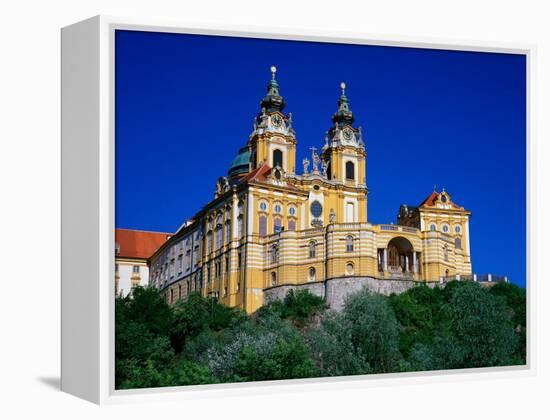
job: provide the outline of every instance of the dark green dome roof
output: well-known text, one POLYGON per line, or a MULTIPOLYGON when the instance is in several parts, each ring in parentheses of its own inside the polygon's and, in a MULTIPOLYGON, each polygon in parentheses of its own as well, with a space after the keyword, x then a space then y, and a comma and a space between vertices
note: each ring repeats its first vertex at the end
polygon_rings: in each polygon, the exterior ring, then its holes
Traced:
POLYGON ((237 175, 244 174, 248 173, 249 169, 249 163, 250 155, 247 145, 239 150, 237 155, 232 162, 228 174, 231 176, 237 175))

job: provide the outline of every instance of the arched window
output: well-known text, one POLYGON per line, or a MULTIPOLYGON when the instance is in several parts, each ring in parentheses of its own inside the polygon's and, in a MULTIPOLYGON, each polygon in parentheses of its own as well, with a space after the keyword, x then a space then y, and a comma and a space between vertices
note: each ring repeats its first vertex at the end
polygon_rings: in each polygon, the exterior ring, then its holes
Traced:
POLYGON ((231 220, 229 220, 226 222, 226 226, 225 241, 228 242, 229 242, 231 238, 231 220))
POLYGON ((349 180, 354 180, 355 178, 355 173, 354 166, 355 166, 353 162, 349 161, 345 164, 346 179, 349 180))
POLYGON ((310 241, 309 246, 309 256, 310 258, 314 258, 315 256, 315 243, 314 241, 310 241))
POLYGON ((267 220, 266 216, 260 216, 259 219, 259 232, 260 236, 266 236, 267 234, 267 220))
POLYGON ((435 224, 431 224, 430 227, 430 231, 436 231, 436 226, 435 224))
POLYGON ((208 253, 211 253, 212 251, 213 245, 212 236, 211 232, 208 232, 207 237, 207 245, 208 253))
POLYGON ((271 263, 273 264, 278 263, 278 249, 277 245, 273 245, 271 248, 271 263))
POLYGON ((456 239, 455 237, 455 248, 457 249, 461 249, 462 247, 461 240, 462 239, 457 237, 456 239))
POLYGON ((293 220, 289 220, 288 223, 288 230, 291 231, 295 231, 296 229, 296 222, 293 220))
POLYGON ((353 252, 354 248, 353 239, 354 238, 350 235, 346 237, 346 252, 353 252))
POLYGON ((277 282, 276 274, 277 273, 273 272, 271 274, 271 285, 274 286, 278 283, 277 282))
POLYGON ((238 219, 238 236, 240 239, 243 235, 244 231, 243 227, 244 228, 243 216, 241 215, 239 215, 237 221, 238 219))
POLYGON ((278 167, 283 168, 283 153, 281 150, 277 149, 276 148, 273 152, 273 166, 274 168, 278 166, 278 167))
POLYGON ((330 181, 332 178, 332 167, 330 159, 327 164, 327 177, 330 181))
POLYGON ((348 262, 346 265, 346 274, 349 275, 353 275, 354 273, 354 266, 352 262, 348 262))
POLYGON ((315 281, 316 275, 316 271, 314 267, 310 267, 308 273, 308 280, 311 281, 315 281))
POLYGON ((221 247, 222 243, 222 230, 221 225, 218 225, 216 228, 216 249, 218 249, 221 247))
POLYGON ((282 223, 280 218, 275 218, 274 221, 274 233, 278 233, 281 232, 282 228, 282 223))

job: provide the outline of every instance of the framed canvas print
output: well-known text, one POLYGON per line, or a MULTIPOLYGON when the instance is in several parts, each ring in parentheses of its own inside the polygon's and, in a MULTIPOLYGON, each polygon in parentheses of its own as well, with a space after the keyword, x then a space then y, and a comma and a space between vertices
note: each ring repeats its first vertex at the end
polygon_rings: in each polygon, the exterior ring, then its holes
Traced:
POLYGON ((183 28, 173 25, 97 17, 62 29, 62 390, 98 403, 148 398, 187 397, 206 392, 217 394, 288 387, 296 389, 374 384, 386 381, 430 381, 454 373, 464 377, 532 374, 530 323, 532 282, 528 272, 528 218, 529 96, 532 47, 436 44, 369 38, 355 34, 279 33, 267 30, 242 31, 237 28, 183 28))

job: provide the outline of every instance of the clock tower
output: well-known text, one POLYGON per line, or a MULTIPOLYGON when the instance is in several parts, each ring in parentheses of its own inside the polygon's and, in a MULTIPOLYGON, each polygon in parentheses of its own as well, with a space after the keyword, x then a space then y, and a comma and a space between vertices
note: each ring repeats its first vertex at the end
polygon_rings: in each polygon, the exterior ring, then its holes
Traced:
POLYGON ((284 114, 283 111, 285 104, 284 98, 280 95, 278 83, 276 79, 276 66, 271 66, 272 77, 267 86, 267 93, 261 102, 261 110, 254 120, 254 128, 249 139, 250 158, 251 168, 253 170, 263 165, 269 165, 269 167, 280 170, 283 174, 288 173, 295 174, 295 159, 296 141, 295 132, 292 126, 292 113, 284 114))
POLYGON ((325 143, 322 149, 322 159, 327 165, 327 175, 329 180, 341 181, 345 185, 366 188, 366 177, 365 162, 366 156, 365 147, 362 137, 362 131, 361 127, 357 128, 353 126, 355 119, 345 92, 346 85, 342 82, 340 86, 342 91, 338 103, 338 110, 333 114, 332 118, 333 126, 326 132, 325 139, 325 143))

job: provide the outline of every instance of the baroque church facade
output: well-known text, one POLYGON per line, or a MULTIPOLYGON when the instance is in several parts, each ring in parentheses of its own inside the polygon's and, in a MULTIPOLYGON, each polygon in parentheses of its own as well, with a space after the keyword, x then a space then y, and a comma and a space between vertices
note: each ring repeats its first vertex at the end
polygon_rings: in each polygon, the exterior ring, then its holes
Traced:
POLYGON ((335 112, 320 151, 312 147, 311 159, 304 158, 297 173, 296 156, 297 136, 292 125, 292 115, 285 112, 285 102, 279 91, 275 70, 272 66, 272 76, 248 141, 239 151, 226 175, 218 179, 214 199, 208 203, 187 222, 149 258, 150 275, 149 284, 161 290, 170 304, 192 292, 215 297, 228 306, 239 307, 250 313, 258 309, 268 297, 293 287, 320 287, 338 279, 348 284, 365 280, 382 286, 395 283, 411 285, 421 282, 440 282, 450 278, 471 276, 472 272, 470 256, 469 212, 454 202, 447 191, 434 191, 417 206, 401 205, 396 224, 373 224, 368 221, 368 190, 366 180, 367 151, 361 127, 357 127, 343 83, 335 112))

